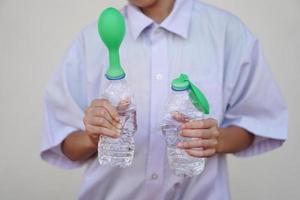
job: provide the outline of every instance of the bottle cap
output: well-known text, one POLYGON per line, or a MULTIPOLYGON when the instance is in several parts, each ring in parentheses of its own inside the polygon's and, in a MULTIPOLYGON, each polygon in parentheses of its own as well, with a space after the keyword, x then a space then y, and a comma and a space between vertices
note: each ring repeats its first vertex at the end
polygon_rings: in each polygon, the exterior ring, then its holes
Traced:
POLYGON ((180 91, 189 90, 189 96, 194 106, 199 110, 205 113, 205 114, 209 114, 209 105, 208 101, 202 92, 191 82, 186 74, 181 74, 179 78, 173 80, 172 83, 172 89, 176 91, 180 91))
POLYGON ((117 9, 113 8, 106 8, 101 14, 98 21, 98 30, 100 37, 106 46, 109 52, 109 66, 107 71, 106 72, 106 77, 111 80, 117 80, 121 79, 125 77, 125 73, 120 64, 119 48, 124 38, 125 34, 125 21, 123 16, 117 9))

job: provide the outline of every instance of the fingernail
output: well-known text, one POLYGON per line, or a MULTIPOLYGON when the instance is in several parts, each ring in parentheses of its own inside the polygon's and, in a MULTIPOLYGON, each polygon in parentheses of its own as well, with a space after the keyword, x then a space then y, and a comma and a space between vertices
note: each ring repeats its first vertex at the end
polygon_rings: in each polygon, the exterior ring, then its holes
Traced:
POLYGON ((117 126, 116 127, 119 129, 123 128, 121 127, 123 126, 119 123, 115 125, 117 126))
POLYGON ((176 145, 179 147, 183 147, 183 142, 182 144, 181 142, 176 145))
POLYGON ((184 123, 182 126, 181 124, 181 129, 184 129, 186 127, 184 123))
POLYGON ((120 121, 120 117, 116 116, 115 119, 116 121, 120 121))
POLYGON ((182 131, 178 131, 180 132, 177 134, 182 135, 182 131))

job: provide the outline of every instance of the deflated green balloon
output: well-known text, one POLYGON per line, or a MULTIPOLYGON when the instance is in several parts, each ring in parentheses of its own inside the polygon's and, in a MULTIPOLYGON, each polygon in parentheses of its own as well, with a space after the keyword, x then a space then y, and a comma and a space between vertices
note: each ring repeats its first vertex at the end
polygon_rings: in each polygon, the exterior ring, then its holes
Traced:
POLYGON ((204 95, 200 90, 199 88, 198 88, 191 82, 186 74, 181 74, 179 78, 173 80, 172 83, 172 89, 180 91, 187 90, 189 90, 189 96, 194 106, 199 110, 205 113, 205 114, 209 114, 210 110, 208 101, 204 95))

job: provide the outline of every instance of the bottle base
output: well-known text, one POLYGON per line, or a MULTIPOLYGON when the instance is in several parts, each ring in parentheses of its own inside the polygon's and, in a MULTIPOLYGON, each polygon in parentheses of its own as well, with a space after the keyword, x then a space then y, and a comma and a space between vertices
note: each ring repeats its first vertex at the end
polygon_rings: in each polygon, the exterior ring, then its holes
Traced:
POLYGON ((135 150, 134 142, 133 138, 129 137, 123 137, 115 139, 106 137, 102 137, 101 141, 99 142, 98 149, 98 160, 100 165, 105 166, 111 166, 125 168, 125 167, 129 167, 132 163, 134 155, 134 148, 135 150))
POLYGON ((133 157, 128 157, 124 158, 107 156, 106 155, 102 155, 101 157, 100 155, 98 160, 100 165, 102 166, 106 166, 117 167, 124 168, 128 167, 132 165, 133 157))
POLYGON ((198 175, 202 173, 205 167, 205 158, 199 158, 193 157, 187 154, 184 150, 176 148, 168 148, 167 153, 168 151, 168 160, 170 167, 172 170, 174 175, 182 177, 190 177, 198 175))

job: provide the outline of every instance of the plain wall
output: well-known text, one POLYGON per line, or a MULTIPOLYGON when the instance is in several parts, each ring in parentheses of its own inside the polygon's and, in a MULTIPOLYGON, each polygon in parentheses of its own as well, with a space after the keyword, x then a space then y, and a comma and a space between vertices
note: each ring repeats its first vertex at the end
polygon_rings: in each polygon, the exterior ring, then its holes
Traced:
MULTIPOLYGON (((6 200, 27 199, 61 200, 74 199, 78 190, 83 169, 70 171, 60 170, 41 161, 38 152, 41 138, 42 120, 42 96, 46 84, 65 51, 82 27, 97 19, 99 13, 104 7, 113 5, 119 7, 126 1, 76 0, 0 0, 0 94, 1 100, 0 109, 1 113, 0 118, 1 131, 0 138, 0 199, 6 200)), ((209 2, 225 9, 239 16, 260 39, 262 43, 266 57, 276 78, 288 105, 290 114, 289 131, 289 138, 283 147, 277 150, 257 157, 242 159, 229 156, 230 182, 233 200, 278 200, 285 199, 292 200, 300 199, 299 183, 300 175, 300 159, 298 146, 300 137, 298 129, 300 108, 298 102, 300 98, 299 80, 300 68, 300 0, 206 0, 209 2)))

